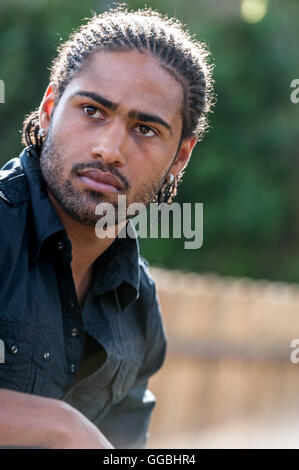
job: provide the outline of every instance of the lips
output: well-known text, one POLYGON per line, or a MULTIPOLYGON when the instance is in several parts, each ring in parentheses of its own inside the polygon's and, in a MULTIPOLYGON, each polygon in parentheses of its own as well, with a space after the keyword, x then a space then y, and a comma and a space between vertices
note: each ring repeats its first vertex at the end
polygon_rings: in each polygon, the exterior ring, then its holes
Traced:
POLYGON ((113 187, 115 191, 116 190, 122 190, 123 186, 118 179, 113 175, 111 173, 103 172, 97 169, 88 169, 84 170, 80 170, 78 173, 81 178, 82 176, 85 181, 86 177, 88 180, 103 184, 103 185, 107 185, 107 190, 109 185, 113 187))

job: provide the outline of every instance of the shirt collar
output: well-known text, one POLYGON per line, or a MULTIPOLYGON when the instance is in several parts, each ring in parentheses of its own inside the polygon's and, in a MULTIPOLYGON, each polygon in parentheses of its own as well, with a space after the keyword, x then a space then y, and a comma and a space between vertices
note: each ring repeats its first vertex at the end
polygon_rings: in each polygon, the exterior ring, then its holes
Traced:
MULTIPOLYGON (((127 233, 133 234, 133 238, 127 235, 123 239, 119 235, 106 251, 95 261, 94 268, 95 276, 92 291, 93 296, 100 295, 113 289, 117 306, 120 311, 124 310, 139 298, 140 271, 139 264, 139 247, 137 234, 133 223, 130 219, 122 233, 131 226, 127 233)), ((39 163, 39 156, 33 147, 26 147, 20 155, 20 160, 27 178, 29 190, 31 198, 32 210, 36 236, 31 241, 31 262, 35 263, 39 255, 41 247, 45 240, 57 232, 62 231, 65 239, 66 234, 65 229, 51 203, 46 190, 46 186, 41 174, 39 163)))
POLYGON ((115 294, 117 304, 120 311, 124 310, 139 298, 140 271, 139 262, 139 247, 138 240, 134 225, 130 219, 122 233, 124 234, 126 229, 130 233, 134 234, 134 238, 127 236, 123 238, 119 236, 115 239, 108 249, 95 261, 95 275, 93 287, 93 295, 97 296, 113 289, 115 294))
POLYGON ((31 203, 35 237, 31 241, 30 249, 31 255, 31 263, 34 264, 36 262, 43 244, 46 239, 59 231, 65 232, 64 226, 62 224, 47 195, 46 186, 41 174, 39 163, 39 154, 31 147, 26 147, 20 155, 20 159, 27 181, 29 190, 31 203))

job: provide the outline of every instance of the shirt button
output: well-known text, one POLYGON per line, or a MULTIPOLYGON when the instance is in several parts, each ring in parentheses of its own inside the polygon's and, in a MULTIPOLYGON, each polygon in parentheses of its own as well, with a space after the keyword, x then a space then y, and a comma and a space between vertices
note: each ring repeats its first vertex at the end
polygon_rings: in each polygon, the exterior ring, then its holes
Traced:
POLYGON ((79 332, 77 328, 73 328, 71 333, 73 337, 74 336, 76 336, 80 333, 79 332))
POLYGON ((15 355, 18 351, 18 347, 17 349, 16 345, 12 345, 11 348, 11 350, 15 355))
POLYGON ((75 306, 75 302, 72 300, 70 300, 69 303, 70 308, 74 308, 75 306))
POLYGON ((64 246, 64 244, 61 240, 60 242, 58 242, 57 246, 58 250, 63 250, 64 246))
POLYGON ((75 372, 75 364, 70 364, 70 372, 73 373, 75 372))
POLYGON ((43 358, 44 360, 48 360, 50 356, 50 354, 51 353, 47 352, 43 354, 43 358))

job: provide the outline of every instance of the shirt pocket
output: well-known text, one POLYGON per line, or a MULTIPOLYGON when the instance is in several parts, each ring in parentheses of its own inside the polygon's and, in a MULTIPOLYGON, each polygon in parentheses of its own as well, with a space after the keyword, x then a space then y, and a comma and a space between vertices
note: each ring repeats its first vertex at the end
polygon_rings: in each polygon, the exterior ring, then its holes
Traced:
POLYGON ((1 322, 0 327, 0 338, 4 344, 4 363, 0 363, 0 388, 4 388, 31 394, 41 394, 51 359, 50 349, 42 344, 42 340, 43 336, 42 332, 35 330, 33 335, 28 331, 28 327, 24 327, 23 329, 19 326, 1 322), (36 338, 34 342, 34 334, 36 338))
POLYGON ((30 387, 31 370, 31 356, 30 349, 27 344, 22 341, 9 332, 4 333, 0 330, 0 338, 4 343, 4 363, 0 363, 0 388, 5 388, 27 393, 30 387))

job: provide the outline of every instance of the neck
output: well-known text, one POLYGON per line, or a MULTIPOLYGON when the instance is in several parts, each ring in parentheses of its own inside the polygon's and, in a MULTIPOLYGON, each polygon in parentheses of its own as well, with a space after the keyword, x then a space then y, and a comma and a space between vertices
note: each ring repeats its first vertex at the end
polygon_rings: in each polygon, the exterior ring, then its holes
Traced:
POLYGON ((125 221, 113 228, 116 234, 112 239, 111 237, 99 238, 96 236, 95 227, 85 225, 77 221, 64 211, 52 194, 48 191, 48 195, 50 200, 64 227, 72 245, 72 259, 71 266, 75 285, 79 301, 82 303, 92 283, 93 265, 94 261, 103 253, 108 249, 115 239, 120 230, 123 228, 127 221, 125 221))

